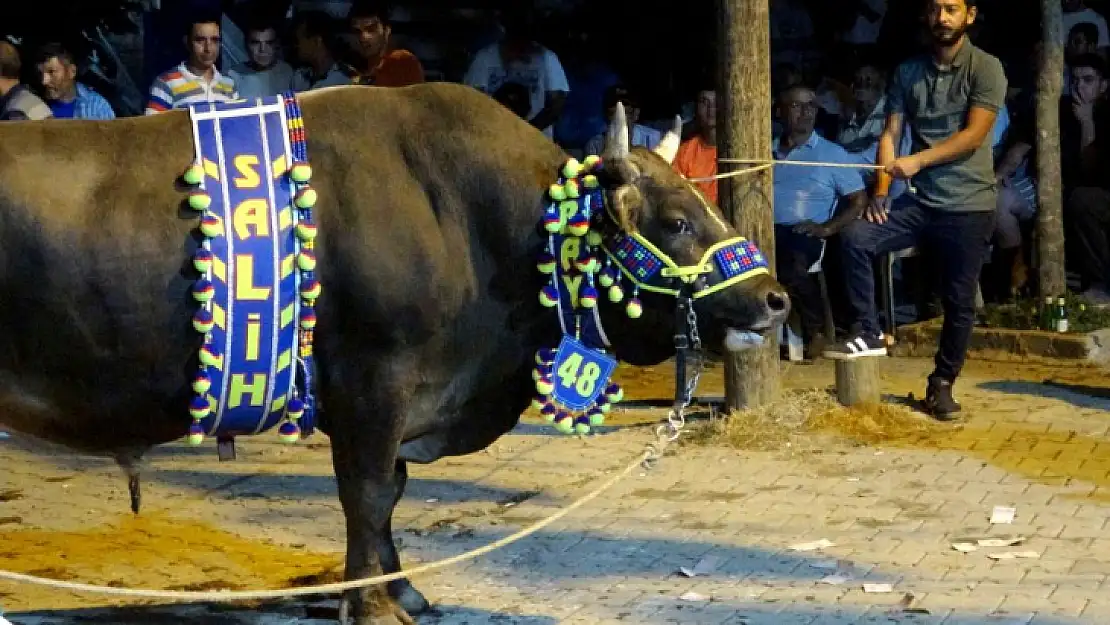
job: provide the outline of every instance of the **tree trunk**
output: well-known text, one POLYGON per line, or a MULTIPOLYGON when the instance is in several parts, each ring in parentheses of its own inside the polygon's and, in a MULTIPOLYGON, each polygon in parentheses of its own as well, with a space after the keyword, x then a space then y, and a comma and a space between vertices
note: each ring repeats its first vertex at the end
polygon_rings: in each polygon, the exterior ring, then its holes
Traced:
MULTIPOLYGON (((772 151, 771 132, 769 0, 718 0, 718 62, 717 137, 719 158, 768 158, 772 151)), ((719 180, 721 207, 742 235, 756 242, 774 269, 774 239, 771 170, 767 169, 757 173, 719 180)), ((726 399, 730 409, 758 407, 776 399, 779 393, 779 353, 777 336, 764 347, 743 352, 726 360, 726 399)), ((736 169, 735 165, 718 168, 721 172, 736 169)))
POLYGON ((1062 10, 1059 0, 1040 0, 1042 15, 1042 58, 1037 79, 1036 114, 1037 139, 1036 144, 1038 200, 1037 232, 1038 246, 1038 273, 1040 293, 1044 296, 1060 296, 1066 291, 1065 259, 1059 130, 1059 107, 1064 69, 1063 47, 1060 43, 1062 35, 1062 10))

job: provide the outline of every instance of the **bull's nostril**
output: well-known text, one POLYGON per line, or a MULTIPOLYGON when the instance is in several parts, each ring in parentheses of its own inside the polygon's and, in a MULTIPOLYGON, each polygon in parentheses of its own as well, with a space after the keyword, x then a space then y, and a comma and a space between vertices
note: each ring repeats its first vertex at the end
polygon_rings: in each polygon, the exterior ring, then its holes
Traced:
POLYGON ((768 307, 773 313, 779 313, 785 311, 788 306, 788 297, 783 293, 772 291, 767 294, 766 300, 768 307))

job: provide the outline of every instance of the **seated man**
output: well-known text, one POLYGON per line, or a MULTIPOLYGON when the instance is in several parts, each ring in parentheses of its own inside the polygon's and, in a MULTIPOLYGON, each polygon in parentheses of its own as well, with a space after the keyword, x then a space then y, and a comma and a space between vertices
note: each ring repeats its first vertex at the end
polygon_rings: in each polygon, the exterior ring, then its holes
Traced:
MULTIPOLYGON (((639 124, 640 107, 638 102, 624 86, 616 85, 606 89, 603 101, 606 122, 612 119, 617 103, 621 102, 625 108, 627 123, 630 129, 629 137, 631 146, 640 146, 652 149, 659 143, 662 135, 658 130, 639 124)), ((585 146, 585 154, 601 154, 604 148, 605 140, 605 131, 588 140, 585 146)))
POLYGON ((714 203, 718 203, 718 181, 712 178, 717 175, 716 118, 716 91, 712 89, 702 89, 697 93, 694 134, 681 144, 672 166, 675 170, 686 178, 699 180, 694 184, 714 203))
POLYGON ((1071 69, 1071 95, 1063 98, 1060 109, 1061 168, 1065 199, 1065 220, 1068 250, 1082 276, 1084 285, 1088 287, 1084 295, 1090 303, 1101 306, 1110 304, 1110 189, 1110 109, 1107 105, 1107 65, 1099 55, 1088 55, 1074 60, 1071 69))
MULTIPOLYGON (((822 256, 823 239, 832 235, 862 212, 867 200, 863 178, 857 169, 845 168, 779 165, 774 170, 774 205, 777 278, 786 286, 801 320, 804 340, 815 349, 827 339, 823 334, 821 295, 808 269, 822 256), (839 201, 846 197, 850 207, 834 217, 833 213, 839 201)), ((814 92, 804 85, 788 88, 781 96, 779 106, 785 132, 774 143, 774 159, 779 160, 848 164, 855 161, 844 149, 820 136, 814 129, 817 111, 814 92)))

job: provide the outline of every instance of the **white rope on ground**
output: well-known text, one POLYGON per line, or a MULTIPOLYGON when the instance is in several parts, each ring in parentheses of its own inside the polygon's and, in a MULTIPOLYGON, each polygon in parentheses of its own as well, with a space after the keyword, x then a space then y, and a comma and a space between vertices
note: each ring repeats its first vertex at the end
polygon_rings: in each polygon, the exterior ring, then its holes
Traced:
POLYGON ((561 510, 522 530, 479 548, 458 555, 403 571, 366 578, 297 588, 249 591, 174 591, 124 588, 65 581, 0 570, 0 580, 30 584, 75 592, 162 600, 172 602, 230 602, 278 599, 308 595, 335 594, 354 589, 372 586, 436 570, 483 555, 518 541, 548 526, 589 502, 613 486, 646 461, 660 457, 667 441, 662 439, 596 488, 561 510))

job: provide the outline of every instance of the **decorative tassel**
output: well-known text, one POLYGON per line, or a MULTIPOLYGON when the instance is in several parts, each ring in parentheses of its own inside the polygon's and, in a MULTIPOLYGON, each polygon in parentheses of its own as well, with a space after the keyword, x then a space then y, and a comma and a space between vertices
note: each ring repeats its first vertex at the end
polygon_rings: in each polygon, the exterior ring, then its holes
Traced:
POLYGON ((199 421, 209 416, 212 408, 210 401, 204 395, 197 395, 190 401, 189 412, 195 421, 199 421))
POLYGON ((199 273, 206 274, 211 270, 213 262, 213 254, 208 250, 203 248, 199 248, 194 256, 193 263, 199 273))
POLYGON ((202 303, 205 303, 211 300, 214 296, 214 285, 209 281, 207 279, 201 278, 194 284, 193 291, 193 295, 195 300, 202 303))
POLYGON ((557 183, 553 183, 549 188, 548 193, 549 198, 556 203, 564 200, 568 198, 565 188, 561 185, 557 183))
POLYGON ((574 422, 570 414, 564 411, 560 411, 554 420, 553 424, 556 430, 565 434, 569 434, 573 432, 574 422))
POLYGON ((600 184, 598 179, 596 175, 592 174, 588 174, 583 177, 583 186, 589 190, 593 190, 599 188, 600 184))
POLYGON ((307 184, 312 177, 313 171, 310 165, 306 162, 297 162, 292 165, 289 171, 290 178, 296 183, 301 184, 307 184))
POLYGON ((279 439, 283 442, 289 444, 296 443, 300 438, 301 433, 299 428, 296 423, 287 421, 280 426, 279 431, 279 439))
POLYGON ((586 254, 576 260, 575 263, 576 268, 583 273, 588 274, 596 273, 600 267, 600 262, 597 257, 591 254, 586 254))
POLYGON ((215 238, 221 236, 223 233, 223 228, 221 220, 214 215, 209 213, 204 215, 200 222, 199 228, 202 234, 209 238, 215 238))
POLYGON ((316 191, 308 186, 304 186, 297 191, 294 197, 294 205, 300 209, 310 209, 314 207, 318 198, 316 191))
POLYGON ((562 212, 560 208, 560 204, 555 203, 548 205, 543 218, 543 227, 548 233, 555 234, 560 232, 564 224, 562 212))
POLYGON ((190 427, 187 437, 187 443, 193 446, 198 446, 203 442, 205 435, 204 428, 198 423, 194 422, 190 427))
POLYGON ((577 178, 582 169, 581 163, 576 159, 572 157, 566 163, 562 171, 563 176, 569 180, 570 179, 577 178))
POLYGON ((298 254, 297 261, 298 267, 303 271, 312 271, 316 268, 317 260, 312 251, 304 249, 298 254))
POLYGON ((289 401, 286 413, 287 419, 294 422, 298 420, 303 416, 305 408, 303 401, 299 398, 295 397, 289 401))
POLYGON ((194 378, 192 385, 192 389, 199 395, 205 395, 211 389, 211 380, 206 372, 200 371, 194 378))
POLYGON ((317 235, 317 228, 315 224, 309 220, 303 220, 297 223, 295 230, 297 236, 301 241, 306 242, 313 241, 317 235))
POLYGON ((537 262, 537 268, 541 273, 550 275, 554 273, 557 267, 555 257, 549 252, 545 250, 540 256, 537 262))
POLYGON ((203 182, 205 173, 201 164, 192 164, 182 173, 182 179, 185 184, 193 186, 199 185, 203 182))
POLYGON ((196 331, 203 335, 207 334, 214 328, 214 316, 210 311, 204 308, 200 308, 195 312, 193 319, 193 326, 196 331))
POLYGON ((580 196, 579 184, 577 180, 571 179, 564 184, 565 195, 567 199, 578 199, 580 196))
POLYGON ((549 403, 545 403, 545 404, 541 409, 541 416, 545 422, 552 423, 555 419, 557 411, 555 407, 549 403))
POLYGON ((187 203, 193 210, 200 211, 204 211, 210 207, 212 200, 211 196, 203 190, 195 190, 188 193, 187 203))
POLYGON ((602 162, 602 158, 598 155, 587 155, 582 162, 582 166, 585 171, 595 171, 601 168, 602 162))
POLYGON ((569 219, 566 225, 567 234, 578 237, 584 236, 588 233, 590 224, 588 217, 580 212, 569 219))
POLYGON ((574 431, 576 434, 583 435, 589 434, 591 429, 588 417, 580 416, 574 420, 574 431))
POLYGON ((601 286, 608 289, 614 285, 616 281, 616 271, 608 261, 605 267, 599 274, 598 281, 601 286))
POLYGON ((310 302, 316 300, 319 296, 321 292, 321 287, 318 281, 310 279, 302 284, 300 294, 303 299, 310 302))
POLYGON ((629 318, 634 319, 640 318, 643 312, 643 308, 639 298, 633 297, 626 303, 626 313, 629 318))
POLYGON ((556 288, 551 285, 546 285, 541 291, 539 295, 540 304, 545 307, 552 308, 558 305, 559 301, 559 294, 556 288))
POLYGON ((590 230, 587 234, 587 243, 591 248, 595 248, 602 244, 602 238, 600 233, 595 230, 590 230))
POLYGON ((553 363, 555 355, 555 351, 549 348, 542 348, 537 350, 535 358, 537 364, 542 364, 549 365, 553 363))
POLYGON ((543 377, 536 381, 536 389, 538 394, 546 396, 551 394, 554 389, 554 383, 551 377, 543 377))
POLYGON ((587 309, 592 309, 596 307, 598 298, 598 292, 593 286, 586 284, 581 287, 578 300, 580 307, 587 309))
POLYGON ((535 396, 531 403, 531 407, 536 410, 541 411, 547 404, 547 397, 535 396))
POLYGON ((619 403, 623 398, 624 392, 620 385, 614 383, 611 384, 605 389, 604 394, 607 400, 612 403, 619 403))
POLYGON ((300 315, 300 327, 306 330, 311 330, 315 328, 317 324, 317 318, 313 308, 307 306, 302 308, 300 315))
POLYGON ((200 363, 205 366, 218 366, 221 362, 221 358, 212 352, 210 348, 206 345, 199 350, 198 357, 200 363))
POLYGON ((619 303, 624 297, 624 292, 619 284, 613 284, 608 291, 608 297, 611 303, 619 303))
POLYGON ((589 411, 587 416, 591 426, 595 427, 599 427, 603 425, 605 421, 605 415, 600 409, 594 408, 589 411))

